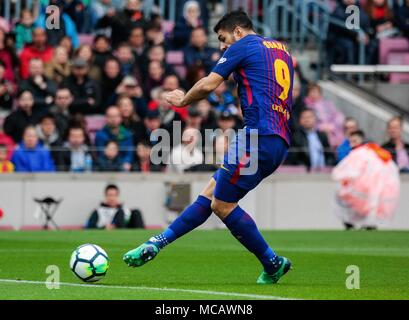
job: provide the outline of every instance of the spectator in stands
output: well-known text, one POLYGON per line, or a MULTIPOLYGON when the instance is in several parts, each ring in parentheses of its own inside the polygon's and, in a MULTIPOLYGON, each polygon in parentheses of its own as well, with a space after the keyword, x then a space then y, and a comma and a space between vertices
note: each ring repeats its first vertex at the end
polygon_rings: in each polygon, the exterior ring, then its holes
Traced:
POLYGON ((111 58, 112 56, 111 48, 110 44, 110 40, 106 35, 102 34, 99 34, 94 37, 93 47, 94 65, 98 66, 101 70, 103 70, 107 60, 111 58))
MULTIPOLYGON (((369 19, 364 10, 360 10, 359 13, 360 28, 365 34, 364 38, 360 39, 356 30, 351 30, 343 26, 334 23, 330 23, 328 33, 327 47, 329 52, 329 59, 328 64, 330 65, 335 63, 344 64, 356 64, 357 60, 359 42, 362 41, 368 46, 370 42, 369 33, 371 32, 369 19)), ((346 10, 348 6, 357 4, 357 0, 341 0, 332 14, 332 17, 343 24, 348 19, 349 15, 346 10)))
POLYGON ((292 139, 292 144, 287 162, 292 165, 304 165, 310 170, 320 170, 327 166, 331 166, 335 164, 335 157, 330 147, 327 134, 316 129, 317 125, 317 119, 314 111, 310 109, 304 109, 300 115, 300 122, 299 120, 300 129, 294 132, 292 139))
POLYGON ((69 16, 76 26, 76 30, 80 33, 90 33, 91 31, 93 16, 93 14, 91 10, 90 1, 86 0, 68 0, 70 1, 65 1, 64 12, 69 16))
POLYGON ((193 29, 203 26, 203 23, 201 17, 201 9, 199 3, 196 1, 187 1, 184 6, 183 11, 183 15, 180 19, 176 24, 174 30, 173 40, 173 44, 176 49, 183 48, 187 46, 189 42, 191 33, 193 29))
POLYGON ((107 109, 106 114, 106 126, 101 130, 97 132, 95 140, 95 144, 98 149, 98 157, 103 156, 102 149, 106 146, 107 142, 111 141, 115 141, 119 145, 120 151, 119 157, 121 166, 123 171, 130 171, 133 160, 133 138, 131 133, 122 125, 122 121, 121 114, 119 108, 115 106, 112 106, 107 109))
POLYGON ((343 130, 344 116, 336 107, 331 101, 325 100, 323 96, 321 87, 316 84, 312 84, 309 89, 307 96, 305 99, 305 103, 308 108, 314 110, 317 117, 317 126, 318 130, 326 133, 329 139, 329 142, 332 147, 335 148, 341 144, 344 139, 343 130))
POLYGON ((0 61, 2 61, 5 69, 3 79, 12 83, 15 81, 15 70, 18 64, 18 62, 14 54, 13 50, 11 50, 11 48, 6 45, 6 35, 4 31, 0 28, 0 61))
POLYGON ((14 172, 14 166, 12 162, 8 160, 7 151, 7 146, 3 144, 0 143, 0 174, 5 173, 10 173, 14 172))
POLYGON ((208 96, 208 99, 215 111, 219 113, 223 113, 225 111, 229 111, 232 113, 237 113, 236 100, 232 93, 229 91, 227 86, 225 82, 224 81, 221 85, 208 96))
POLYGON ((74 52, 74 48, 72 42, 72 41, 69 37, 65 36, 59 41, 58 46, 64 47, 66 50, 70 58, 72 57, 74 52))
POLYGON ((5 79, 6 68, 6 64, 1 60, 0 61, 0 108, 6 109, 10 110, 12 108, 13 100, 13 96, 15 92, 15 87, 13 83, 8 80, 5 79))
POLYGON ((138 132, 135 136, 135 144, 137 144, 142 141, 146 141, 150 142, 151 146, 152 146, 156 145, 159 141, 158 135, 154 132, 159 129, 160 129, 162 125, 161 122, 160 112, 156 109, 152 110, 149 110, 146 115, 146 116, 143 121, 144 125, 144 130, 140 132, 138 132))
POLYGON ((208 100, 204 99, 198 102, 197 102, 195 106, 197 110, 201 113, 202 121, 202 130, 209 129, 213 130, 217 128, 217 118, 216 114, 208 100))
POLYGON ((388 35, 387 32, 393 30, 393 11, 389 6, 387 0, 367 0, 366 4, 364 9, 370 20, 371 27, 373 30, 376 36, 383 37, 388 35))
POLYGON ((124 228, 145 228, 140 210, 129 210, 121 204, 119 196, 120 192, 118 186, 114 185, 108 185, 105 189, 105 198, 98 208, 93 211, 86 225, 86 228, 93 229, 104 229, 108 230, 124 228))
POLYGON ((59 10, 52 11, 54 21, 58 20, 60 24, 58 28, 46 28, 47 18, 48 18, 45 13, 40 14, 35 23, 36 27, 39 27, 46 31, 48 40, 48 44, 54 47, 58 45, 62 38, 68 37, 72 40, 73 48, 77 48, 79 45, 78 33, 75 24, 67 13, 64 12, 65 0, 50 0, 48 4, 58 6, 59 10))
POLYGON ((366 63, 369 64, 379 64, 379 39, 396 35, 397 31, 393 25, 393 10, 389 6, 387 0, 368 0, 364 8, 366 13, 369 18, 371 27, 370 40, 367 47, 367 53, 368 57, 366 63))
POLYGON ((144 130, 144 128, 140 118, 135 111, 134 106, 132 101, 129 97, 125 96, 121 96, 117 101, 116 105, 117 105, 120 111, 122 119, 122 124, 134 137, 144 130))
POLYGON ((43 63, 51 62, 53 58, 53 48, 48 44, 47 35, 44 29, 38 27, 33 30, 33 43, 23 49, 20 55, 20 73, 22 79, 26 79, 29 77, 30 63, 31 60, 36 58, 42 60, 43 63))
POLYGON ((159 172, 163 171, 163 166, 158 164, 153 164, 151 160, 151 152, 152 148, 149 142, 145 141, 142 141, 137 144, 136 151, 136 155, 135 160, 132 166, 132 171, 135 172, 159 172))
POLYGON ((228 111, 223 111, 218 117, 217 124, 219 129, 221 129, 223 133, 224 133, 228 132, 228 130, 235 130, 237 129, 236 126, 237 125, 236 118, 234 114, 228 111))
POLYGON ((67 50, 63 46, 59 46, 54 49, 53 59, 45 65, 45 75, 51 80, 58 84, 59 84, 66 78, 70 75, 71 70, 69 62, 69 58, 67 50))
POLYGON ((29 66, 29 77, 25 80, 21 82, 20 86, 20 90, 26 90, 30 91, 33 95, 34 99, 34 103, 41 111, 46 112, 49 108, 53 102, 53 101, 57 87, 56 83, 51 80, 45 76, 44 65, 43 60, 35 58, 30 61, 29 66))
POLYGON ((15 167, 15 172, 55 172, 55 167, 51 155, 47 148, 43 147, 39 142, 39 140, 35 128, 30 126, 24 130, 23 139, 22 143, 17 146, 11 160, 15 167))
POLYGON ((98 156, 95 163, 94 171, 105 172, 118 172, 123 171, 123 167, 121 163, 121 159, 119 155, 119 144, 115 141, 108 141, 105 146, 103 154, 98 156))
POLYGON ((68 88, 59 88, 56 93, 54 101, 54 105, 50 109, 51 114, 53 114, 56 124, 58 130, 61 137, 65 137, 69 126, 70 114, 69 110, 71 105, 73 101, 73 96, 68 88))
POLYGON ((394 3, 394 10, 393 14, 395 19, 394 20, 394 24, 398 27, 405 37, 409 38, 409 0, 404 0, 401 6, 396 0, 394 3))
MULTIPOLYGON (((172 106, 168 103, 166 99, 166 95, 168 92, 164 90, 160 90, 158 94, 158 101, 157 99, 158 104, 157 106, 160 113, 162 128, 163 128, 168 131, 171 137, 173 138, 173 126, 175 122, 184 122, 185 119, 183 119, 181 113, 178 112, 178 108, 176 108, 172 106)), ((183 110, 186 111, 188 110, 183 110)))
POLYGON ((128 42, 131 48, 134 58, 135 63, 139 66, 141 66, 143 62, 146 58, 146 56, 145 58, 147 46, 146 48, 146 42, 145 35, 143 27, 139 26, 132 28, 128 41, 128 42))
POLYGON ((196 65, 187 69, 186 78, 186 84, 189 88, 194 86, 194 84, 198 82, 201 79, 205 77, 206 77, 207 74, 205 69, 204 66, 200 65, 196 65))
POLYGON ((344 124, 344 130, 345 140, 338 146, 337 151, 337 162, 339 162, 343 160, 350 152, 352 148, 350 144, 350 137, 352 133, 358 131, 359 129, 359 124, 357 120, 353 118, 350 117, 345 119, 344 124))
POLYGON ((199 131, 192 128, 188 128, 183 131, 182 138, 182 143, 172 149, 169 158, 167 162, 168 166, 167 168, 168 172, 175 173, 184 173, 188 169, 196 165, 201 165, 204 160, 203 154, 199 148, 199 131))
POLYGON ((160 45, 160 46, 164 46, 165 44, 165 35, 162 29, 162 24, 160 20, 160 16, 156 15, 157 19, 156 22, 154 17, 151 18, 151 22, 148 25, 145 32, 146 36, 146 41, 149 47, 160 45))
POLYGON ((164 78, 164 82, 163 83, 162 88, 167 91, 173 91, 181 88, 179 78, 174 74, 169 74, 164 78))
POLYGON ((90 78, 96 81, 100 81, 101 79, 101 70, 94 62, 94 56, 93 51, 91 46, 87 44, 82 44, 75 50, 74 55, 74 59, 77 59, 76 58, 85 60, 87 63, 89 68, 88 75, 90 78))
POLYGON ((56 165, 58 171, 85 172, 87 168, 86 158, 91 155, 88 145, 86 143, 86 134, 85 129, 79 126, 75 126, 68 129, 68 139, 63 145, 61 152, 56 153, 56 165))
POLYGON ((153 45, 147 50, 146 57, 145 61, 142 61, 143 65, 141 69, 142 70, 144 74, 148 73, 148 69, 149 63, 153 61, 158 62, 164 67, 166 75, 167 74, 175 74, 175 70, 174 69, 171 65, 167 63, 166 58, 166 51, 163 45, 153 45))
POLYGON ((208 40, 205 29, 202 27, 197 27, 191 31, 190 43, 184 50, 184 61, 186 66, 190 67, 194 65, 203 65, 207 73, 210 73, 220 58, 220 55, 217 49, 212 48, 208 46, 208 40))
POLYGON ((202 130, 202 122, 203 120, 201 112, 196 108, 194 107, 190 107, 188 111, 188 115, 186 119, 186 128, 192 128, 196 129, 200 131, 202 130))
POLYGON ((114 14, 116 10, 120 9, 123 1, 121 0, 97 0, 92 2, 91 6, 92 10, 94 13, 94 17, 97 23, 99 19, 100 19, 106 15, 112 15, 114 14))
POLYGON ((17 99, 18 108, 6 117, 4 124, 4 132, 13 139, 14 142, 18 143, 21 141, 25 128, 36 123, 38 119, 39 115, 33 109, 34 104, 34 100, 33 96, 31 92, 26 90, 19 93, 17 99))
POLYGON ((7 158, 8 160, 11 159, 12 154, 14 150, 15 144, 12 138, 6 134, 4 133, 2 125, 0 123, 0 144, 4 145, 7 149, 7 158))
POLYGON ((16 35, 16 49, 18 50, 22 50, 26 44, 31 44, 32 40, 32 33, 34 29, 34 19, 33 15, 31 11, 27 9, 23 9, 20 14, 20 19, 17 23, 15 27, 14 31, 16 35))
POLYGON ((111 43, 110 38, 103 34, 97 34, 94 39, 94 43, 92 48, 94 57, 94 65, 98 67, 101 70, 103 70, 106 62, 108 59, 112 58, 111 45, 111 43))
POLYGON ((101 111, 105 112, 106 108, 114 104, 115 100, 118 95, 116 92, 118 88, 122 82, 124 78, 121 73, 119 61, 116 58, 112 57, 107 59, 103 68, 101 83, 101 111))
POLYGON ((147 106, 143 91, 137 80, 133 77, 127 76, 121 82, 117 88, 114 95, 111 98, 110 102, 115 103, 119 96, 124 96, 129 98, 133 101, 134 108, 137 114, 141 119, 145 117, 147 110, 147 106))
POLYGON ((293 86, 292 96, 293 102, 291 118, 291 127, 292 131, 296 131, 298 125, 300 112, 306 108, 304 101, 305 97, 302 93, 302 88, 301 83, 299 80, 295 80, 293 86))
MULTIPOLYGON (((63 142, 56 125, 54 116, 51 114, 45 114, 41 119, 35 128, 36 128, 36 132, 40 142, 44 148, 49 149, 54 159, 55 159, 54 154, 54 149, 59 149, 62 145, 63 142)), ((55 151, 58 152, 58 150, 55 151)))
POLYGON ((104 28, 111 27, 112 31, 112 45, 115 49, 119 44, 127 41, 129 37, 131 29, 136 26, 146 26, 146 21, 143 14, 141 7, 141 0, 127 0, 124 9, 118 12, 111 10, 107 11, 107 14, 98 21, 96 28, 104 28))
POLYGON ((135 78, 140 80, 141 79, 139 67, 135 62, 134 56, 131 48, 128 44, 124 43, 119 45, 115 53, 115 55, 119 62, 122 76, 131 76, 135 78))
POLYGON ((71 106, 71 112, 74 113, 91 114, 96 112, 99 110, 100 102, 100 91, 99 84, 88 76, 89 68, 88 64, 85 60, 78 58, 73 61, 71 70, 71 74, 68 78, 63 81, 62 86, 68 88, 72 94, 74 98, 74 100, 71 106))
MULTIPOLYGON (((0 29, 7 33, 10 32, 11 27, 9 21, 4 18, 5 17, 0 16, 0 29)), ((1 2, 0 5, 0 10, 2 9, 4 10, 5 9, 1 7, 1 2)), ((3 12, 5 11, 1 11, 3 12)))
POLYGON ((150 98, 152 89, 163 86, 162 85, 165 77, 165 71, 164 67, 162 63, 155 61, 153 61, 149 63, 148 70, 148 75, 146 80, 145 81, 145 92, 146 96, 150 98))
POLYGON ((401 171, 405 172, 409 172, 409 144, 403 141, 403 119, 400 117, 393 117, 388 123, 387 129, 387 133, 390 140, 382 146, 392 154, 393 159, 398 166, 401 171))

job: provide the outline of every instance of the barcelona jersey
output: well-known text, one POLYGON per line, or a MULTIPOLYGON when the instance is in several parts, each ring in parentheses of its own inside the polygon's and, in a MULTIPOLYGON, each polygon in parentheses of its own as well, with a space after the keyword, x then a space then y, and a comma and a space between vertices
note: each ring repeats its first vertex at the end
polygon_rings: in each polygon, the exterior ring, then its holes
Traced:
POLYGON ((294 72, 292 58, 285 45, 280 42, 254 34, 246 36, 229 47, 217 64, 213 71, 227 80, 231 73, 238 84, 238 91, 246 130, 257 129, 259 135, 277 135, 284 139, 290 146, 290 128, 289 121, 291 117, 292 105, 292 92, 294 72))

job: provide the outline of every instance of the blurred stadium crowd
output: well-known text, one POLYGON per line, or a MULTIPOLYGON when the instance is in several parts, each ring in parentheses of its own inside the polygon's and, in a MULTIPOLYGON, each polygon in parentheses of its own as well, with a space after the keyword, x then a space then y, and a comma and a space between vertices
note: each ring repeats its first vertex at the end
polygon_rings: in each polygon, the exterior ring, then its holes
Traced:
MULTIPOLYGON (((221 55, 217 47, 209 46, 209 7, 220 1, 177 1, 180 18, 171 24, 164 20, 159 11, 146 18, 142 9, 142 0, 69 0, 42 0, 38 10, 21 10, 20 19, 11 22, 0 16, 0 168, 0 172, 40 172, 69 171, 73 172, 168 171, 178 172, 215 170, 199 149, 187 150, 188 164, 166 166, 153 164, 149 157, 151 149, 158 141, 152 132, 160 127, 172 133, 174 121, 181 121, 188 143, 193 145, 197 138, 196 129, 203 133, 207 129, 236 130, 242 127, 242 115, 233 82, 226 82, 206 99, 187 109, 177 109, 165 102, 166 92, 180 88, 186 90, 212 70, 221 55), (46 22, 45 7, 50 4, 58 5, 61 10, 60 29, 45 28, 46 22)), ((359 131, 358 122, 344 114, 330 101, 324 99, 320 87, 306 80, 295 60, 296 74, 293 95, 293 145, 286 164, 292 166, 303 166, 311 170, 318 170, 335 165, 357 144, 353 139, 359 131)), ((387 0, 367 0, 362 2, 361 18, 366 37, 361 39, 347 29, 332 24, 329 29, 329 59, 337 63, 355 64, 356 62, 358 41, 365 41, 368 63, 377 64, 379 37, 409 36, 409 0, 390 8, 387 0)), ((402 142, 402 120, 394 117, 386 128, 390 141, 383 142, 403 171, 409 169, 409 145, 402 142)), ((333 16, 346 20, 345 8, 356 0, 328 1, 328 5, 333 8, 333 16)), ((226 150, 225 140, 214 139, 215 154, 226 150)))

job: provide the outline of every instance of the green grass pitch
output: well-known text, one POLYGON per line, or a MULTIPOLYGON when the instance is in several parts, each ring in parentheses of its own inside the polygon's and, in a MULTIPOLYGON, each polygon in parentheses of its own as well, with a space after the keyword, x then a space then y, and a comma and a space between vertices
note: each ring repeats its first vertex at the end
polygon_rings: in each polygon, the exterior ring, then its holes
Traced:
POLYGON ((130 269, 122 262, 122 255, 155 233, 151 231, 120 231, 0 232, 0 299, 162 299, 206 299, 225 300, 294 298, 299 299, 409 299, 409 232, 354 232, 320 231, 267 231, 263 233, 267 241, 281 255, 285 255, 293 261, 294 269, 276 286, 258 286, 255 282, 261 270, 258 261, 249 253, 225 230, 212 231, 196 231, 184 237, 162 251, 154 261, 138 269, 130 269), (106 250, 110 258, 110 268, 105 279, 92 286, 82 283, 69 269, 69 258, 75 247, 85 243, 95 243, 106 250), (48 290, 44 283, 47 278, 46 269, 48 265, 57 265, 60 269, 60 290, 48 290), (360 290, 350 290, 346 289, 346 267, 354 264, 360 269, 360 290))

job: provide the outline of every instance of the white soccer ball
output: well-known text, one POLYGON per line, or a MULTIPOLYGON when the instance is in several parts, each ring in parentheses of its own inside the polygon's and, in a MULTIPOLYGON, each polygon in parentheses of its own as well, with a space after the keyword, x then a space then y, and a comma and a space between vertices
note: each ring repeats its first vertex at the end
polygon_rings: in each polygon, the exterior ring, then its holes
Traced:
POLYGON ((109 267, 109 259, 107 253, 100 247, 96 245, 92 244, 85 244, 80 246, 72 253, 70 261, 70 267, 74 274, 84 282, 96 282, 104 278, 106 274, 109 267))

